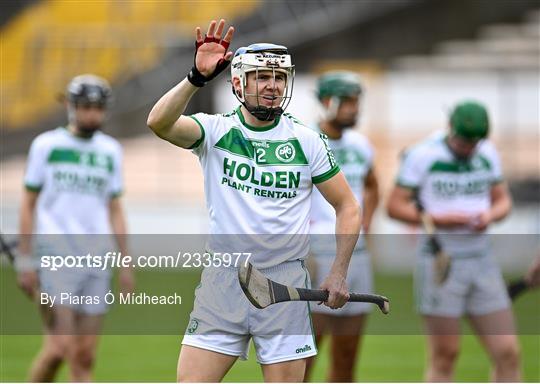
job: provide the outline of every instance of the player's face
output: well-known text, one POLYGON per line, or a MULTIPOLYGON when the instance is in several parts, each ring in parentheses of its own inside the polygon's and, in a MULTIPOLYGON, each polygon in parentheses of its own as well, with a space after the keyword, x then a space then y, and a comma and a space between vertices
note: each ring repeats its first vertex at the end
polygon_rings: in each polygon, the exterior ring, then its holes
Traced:
POLYGON ((249 105, 260 105, 268 108, 279 107, 282 100, 281 96, 283 95, 287 78, 285 74, 281 72, 274 72, 270 70, 262 70, 264 71, 252 72, 247 73, 247 84, 245 88, 245 99, 249 105))
POLYGON ((355 125, 357 121, 359 112, 359 96, 349 97, 341 98, 339 106, 333 122, 338 126, 342 128, 346 128, 351 127, 355 125))
POLYGON ((103 124, 105 120, 105 108, 102 104, 88 103, 82 103, 76 105, 74 109, 75 113, 75 123, 77 128, 81 133, 86 134, 91 134, 100 129, 103 124))
POLYGON ((458 136, 451 134, 448 139, 448 143, 450 147, 456 156, 463 159, 467 159, 471 157, 475 151, 478 144, 479 140, 472 141, 464 139, 458 136))

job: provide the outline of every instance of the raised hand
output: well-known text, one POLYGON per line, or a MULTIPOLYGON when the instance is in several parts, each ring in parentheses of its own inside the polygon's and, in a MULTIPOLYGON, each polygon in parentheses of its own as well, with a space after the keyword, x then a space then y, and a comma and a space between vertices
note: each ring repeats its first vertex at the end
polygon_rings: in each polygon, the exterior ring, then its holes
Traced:
POLYGON ((197 51, 195 59, 196 67, 203 76, 208 77, 213 74, 217 64, 220 60, 230 61, 234 52, 227 51, 231 41, 234 31, 234 27, 230 26, 222 40, 222 35, 226 21, 222 18, 217 24, 215 20, 210 22, 205 38, 203 39, 200 27, 196 27, 196 41, 197 51))

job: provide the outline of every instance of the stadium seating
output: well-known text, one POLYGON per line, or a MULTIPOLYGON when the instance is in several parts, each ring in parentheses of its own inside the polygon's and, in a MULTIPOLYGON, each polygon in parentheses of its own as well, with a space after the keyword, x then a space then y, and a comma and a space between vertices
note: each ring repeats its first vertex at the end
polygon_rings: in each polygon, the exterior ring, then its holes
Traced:
POLYGON ((158 64, 168 48, 174 47, 192 37, 194 26, 218 16, 232 18, 251 12, 259 3, 255 0, 246 0, 241 2, 142 2, 138 1, 106 2, 85 2, 83 6, 77 2, 55 1, 43 1, 27 8, 3 26, 1 35, 2 55, 2 72, 1 93, 7 102, 3 112, 3 127, 11 129, 36 123, 57 106, 55 98, 61 91, 70 78, 79 73, 92 72, 105 77, 114 82, 121 82, 158 64))

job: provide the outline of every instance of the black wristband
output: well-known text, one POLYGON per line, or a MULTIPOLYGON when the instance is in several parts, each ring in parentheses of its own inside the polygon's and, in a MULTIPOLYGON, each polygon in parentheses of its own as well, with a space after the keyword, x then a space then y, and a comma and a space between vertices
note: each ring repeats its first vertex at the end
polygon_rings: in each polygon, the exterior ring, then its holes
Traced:
POLYGON ((208 81, 208 79, 204 76, 197 70, 196 66, 193 66, 191 70, 188 74, 187 78, 190 83, 197 87, 203 87, 208 81))

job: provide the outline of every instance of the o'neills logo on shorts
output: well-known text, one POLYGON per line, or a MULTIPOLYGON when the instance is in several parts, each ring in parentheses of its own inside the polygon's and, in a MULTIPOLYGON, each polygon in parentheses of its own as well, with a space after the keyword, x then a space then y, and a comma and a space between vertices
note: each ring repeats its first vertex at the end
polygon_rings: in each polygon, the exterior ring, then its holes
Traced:
POLYGON ((296 350, 296 354, 303 353, 310 351, 311 351, 312 348, 308 345, 304 345, 306 346, 298 348, 296 350))

